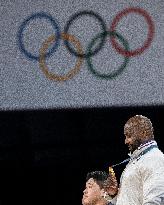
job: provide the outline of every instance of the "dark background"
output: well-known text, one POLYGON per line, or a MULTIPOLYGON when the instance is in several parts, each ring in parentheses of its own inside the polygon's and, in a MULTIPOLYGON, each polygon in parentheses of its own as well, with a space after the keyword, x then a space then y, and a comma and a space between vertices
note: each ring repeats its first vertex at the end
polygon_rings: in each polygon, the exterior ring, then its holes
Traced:
MULTIPOLYGON (((124 142, 123 127, 127 120, 134 115, 141 114, 150 118, 153 124, 155 131, 155 138, 158 143, 160 149, 164 152, 164 131, 163 127, 164 117, 164 107, 161 106, 147 107, 101 108, 80 109, 50 110, 24 111, 0 111, 0 194, 1 204, 39 204, 43 203, 48 205, 81 204, 82 192, 85 185, 85 179, 87 172, 95 170, 104 170, 108 171, 108 166, 119 162, 127 158, 128 150, 124 142)), ((125 165, 124 165, 115 168, 118 179, 125 165)))

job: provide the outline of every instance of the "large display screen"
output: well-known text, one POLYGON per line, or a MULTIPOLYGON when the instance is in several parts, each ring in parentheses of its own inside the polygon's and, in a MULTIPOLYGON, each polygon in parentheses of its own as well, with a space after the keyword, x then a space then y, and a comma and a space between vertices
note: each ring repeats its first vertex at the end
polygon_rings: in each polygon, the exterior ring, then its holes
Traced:
POLYGON ((0 0, 0 7, 0 110, 7 110, 41 109, 58 108, 108 107, 119 106, 152 105, 160 105, 164 103, 164 14, 164 1, 160 0, 100 0, 10 0, 0 0))

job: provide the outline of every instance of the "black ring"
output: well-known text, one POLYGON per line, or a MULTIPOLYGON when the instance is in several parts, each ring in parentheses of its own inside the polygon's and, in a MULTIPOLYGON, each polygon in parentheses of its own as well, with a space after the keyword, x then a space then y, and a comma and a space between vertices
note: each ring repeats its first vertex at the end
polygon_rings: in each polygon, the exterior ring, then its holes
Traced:
MULTIPOLYGON (((86 11, 83 11, 76 13, 73 15, 71 17, 66 24, 64 28, 64 33, 67 34, 68 34, 68 31, 70 26, 73 22, 74 20, 80 16, 85 15, 91 16, 95 18, 99 21, 102 28, 102 33, 104 33, 108 30, 107 29, 106 25, 104 21, 100 15, 92 11, 84 10, 86 11)), ((98 53, 105 43, 106 36, 104 35, 101 39, 100 43, 92 52, 88 53, 81 54, 76 52, 72 47, 71 49, 70 43, 66 40, 65 39, 64 43, 66 47, 69 51, 72 54, 78 57, 85 58, 87 58, 93 56, 98 53)))

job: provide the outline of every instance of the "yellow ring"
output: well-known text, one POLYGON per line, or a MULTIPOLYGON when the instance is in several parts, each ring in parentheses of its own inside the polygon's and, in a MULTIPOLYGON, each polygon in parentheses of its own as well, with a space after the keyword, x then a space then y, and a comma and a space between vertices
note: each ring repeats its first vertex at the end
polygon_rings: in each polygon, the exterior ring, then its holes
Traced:
MULTIPOLYGON (((72 78, 75 75, 80 71, 80 67, 83 61, 83 59, 79 57, 74 68, 72 69, 65 75, 64 76, 55 74, 51 72, 50 73, 46 64, 45 59, 46 51, 52 42, 53 43, 55 40, 55 36, 53 35, 52 34, 49 38, 44 41, 41 48, 40 47, 39 64, 41 69, 48 79, 49 78, 50 80, 61 81, 65 81, 72 78)), ((80 43, 78 39, 76 39, 73 35, 61 33, 61 37, 63 40, 67 40, 75 44, 76 47, 78 51, 78 53, 83 54, 82 48, 80 43)))

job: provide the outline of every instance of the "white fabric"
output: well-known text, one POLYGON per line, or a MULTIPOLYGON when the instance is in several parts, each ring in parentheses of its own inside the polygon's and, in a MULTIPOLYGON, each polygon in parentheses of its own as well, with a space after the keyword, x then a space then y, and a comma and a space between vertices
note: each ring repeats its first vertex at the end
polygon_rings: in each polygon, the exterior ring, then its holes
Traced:
POLYGON ((131 160, 130 160, 122 174, 121 178, 119 191, 117 195, 117 200, 115 203, 113 202, 115 201, 111 202, 117 205, 164 205, 164 155, 158 148, 154 148, 149 151, 138 159, 137 158, 137 157, 142 151, 146 149, 153 144, 155 145, 156 143, 155 141, 151 141, 145 145, 138 148, 131 156, 131 160))

